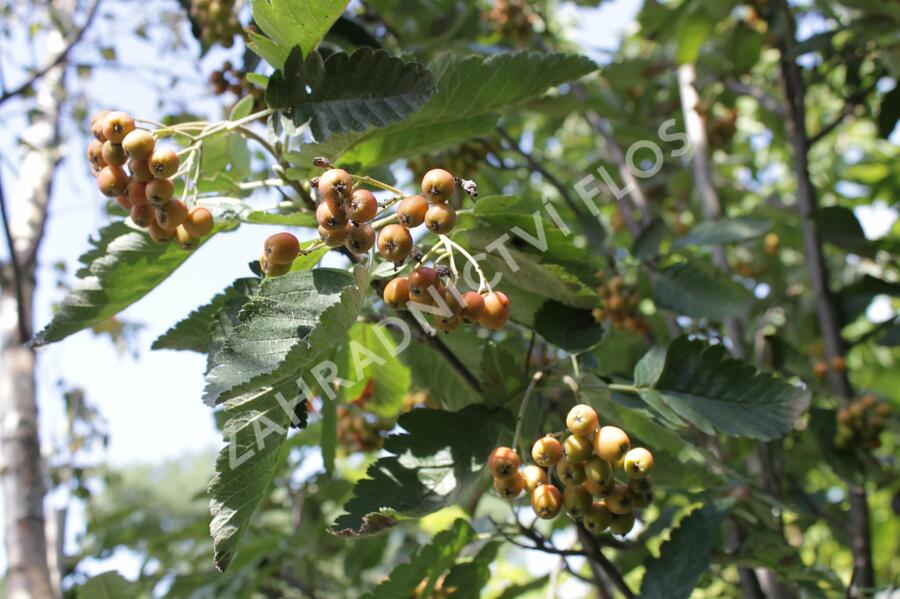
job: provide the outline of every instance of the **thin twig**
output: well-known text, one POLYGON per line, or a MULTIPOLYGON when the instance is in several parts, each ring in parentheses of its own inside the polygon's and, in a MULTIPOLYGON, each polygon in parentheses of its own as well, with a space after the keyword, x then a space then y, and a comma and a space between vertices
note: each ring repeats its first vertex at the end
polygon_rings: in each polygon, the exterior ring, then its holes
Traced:
MULTIPOLYGON (((447 362, 476 392, 481 393, 483 389, 479 380, 459 359, 440 339, 427 333, 410 313, 409 311, 404 310, 397 312, 397 316, 409 325, 413 331, 417 331, 420 339, 440 354, 447 362)), ((379 294, 383 293, 383 285, 382 281, 377 279, 372 281, 371 285, 379 294)))
POLYGON ((518 413, 516 426, 511 447, 515 449, 518 445, 520 439, 522 427, 524 420, 525 413, 529 404, 537 384, 539 383, 543 376, 543 371, 537 371, 532 377, 530 382, 526 390, 518 413))
POLYGON ((812 146, 825 137, 841 124, 846 118, 850 116, 859 105, 861 105, 868 95, 877 88, 877 78, 876 82, 859 91, 848 98, 845 102, 838 114, 831 122, 824 126, 815 134, 810 136, 808 144, 812 146))
POLYGON ((44 67, 35 72, 28 80, 15 88, 0 94, 0 105, 12 98, 21 94, 31 87, 40 79, 51 70, 65 61, 71 51, 81 40, 83 36, 92 23, 99 7, 101 0, 94 0, 89 10, 84 23, 76 32, 76 33, 57 57, 44 67))
POLYGON ((585 215, 578 206, 568 187, 561 182, 557 177, 530 153, 525 151, 512 136, 503 126, 498 125, 497 130, 499 134, 506 142, 510 149, 517 153, 524 158, 527 164, 533 171, 537 172, 549 183, 555 188, 570 209, 585 226, 596 223, 596 219, 585 215))

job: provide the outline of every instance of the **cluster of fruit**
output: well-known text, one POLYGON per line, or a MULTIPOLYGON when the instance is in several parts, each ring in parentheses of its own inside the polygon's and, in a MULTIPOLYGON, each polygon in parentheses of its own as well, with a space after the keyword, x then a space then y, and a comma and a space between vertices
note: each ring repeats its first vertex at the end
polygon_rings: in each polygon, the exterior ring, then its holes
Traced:
POLYGON ((447 170, 462 178, 474 178, 479 171, 483 170, 486 159, 489 154, 499 154, 501 150, 500 142, 495 138, 486 138, 468 140, 445 151, 434 153, 419 159, 408 159, 408 168, 414 172, 421 172, 426 170, 429 164, 443 164, 447 170))
POLYGON ((822 361, 816 362, 813 366, 813 372, 817 378, 822 379, 828 375, 829 371, 832 371, 841 373, 846 372, 847 367, 845 358, 842 356, 835 356, 829 362, 822 361))
POLYGON ((638 309, 641 299, 640 295, 635 287, 626 283, 622 275, 614 275, 609 277, 604 273, 597 273, 601 283, 596 289, 597 293, 603 301, 603 306, 594 309, 593 316, 597 322, 608 320, 616 330, 626 330, 645 335, 649 327, 638 309))
POLYGON ((406 309, 410 303, 421 307, 422 311, 433 314, 433 327, 444 332, 451 332, 463 324, 479 324, 490 330, 499 330, 506 326, 510 313, 510 301, 505 293, 492 290, 483 295, 477 291, 468 291, 461 293, 454 287, 445 285, 440 270, 427 266, 419 266, 406 277, 396 277, 387 283, 383 292, 383 300, 389 305, 398 310, 406 309))
POLYGON ((98 187, 103 194, 114 199, 124 209, 129 211, 131 219, 137 226, 147 229, 151 238, 162 244, 177 238, 182 247, 191 248, 198 239, 210 233, 214 224, 212 215, 206 208, 196 207, 189 210, 183 202, 174 198, 174 184, 171 178, 178 170, 180 160, 176 152, 167 148, 157 148, 155 137, 149 131, 136 128, 134 120, 128 113, 117 111, 103 111, 92 117, 91 128, 94 139, 89 143, 87 153, 98 187))
POLYGON ((238 100, 248 95, 254 98, 253 112, 265 109, 265 94, 264 89, 254 84, 247 79, 246 72, 237 68, 229 61, 225 61, 221 69, 215 70, 209 75, 209 82, 216 96, 231 92, 238 100))
POLYGON ((853 447, 860 447, 871 450, 876 449, 881 445, 879 437, 886 424, 886 419, 890 417, 891 411, 890 405, 880 401, 874 394, 865 394, 837 412, 837 427, 834 442, 837 448, 842 449, 853 447))
MULTIPOLYGON (((338 443, 346 453, 371 452, 382 448, 385 434, 395 427, 395 419, 383 417, 366 409, 367 402, 371 400, 374 393, 374 381, 370 380, 360 397, 353 401, 337 406, 337 431, 338 443)), ((405 413, 417 407, 440 408, 439 404, 430 399, 429 394, 422 392, 417 392, 405 395, 400 412, 405 413)))
POLYGON ((353 402, 337 406, 337 422, 336 426, 338 443, 347 453, 368 452, 380 449, 383 443, 382 433, 391 430, 393 426, 393 421, 387 421, 369 413, 357 402, 353 402))
POLYGON ((495 0, 490 11, 486 12, 484 18, 500 32, 502 36, 519 44, 524 44, 530 39, 537 17, 529 8, 529 3, 524 0, 495 0))
POLYGON ((330 247, 344 246, 348 250, 356 254, 367 253, 375 243, 375 231, 370 223, 379 213, 379 203, 372 192, 361 188, 353 189, 353 181, 351 175, 343 169, 328 169, 317 179, 316 186, 321 199, 316 210, 319 237, 330 247))
POLYGON ((562 443, 553 435, 547 435, 537 440, 532 447, 532 458, 535 463, 520 469, 521 462, 514 449, 506 447, 497 447, 489 456, 488 467, 494 477, 493 486, 499 496, 509 499, 517 498, 524 490, 531 494, 531 505, 538 518, 553 519, 562 510, 575 521, 580 521, 589 532, 598 536, 608 528, 614 533, 625 534, 631 530, 635 520, 634 509, 647 506, 652 501, 653 493, 648 474, 653 465, 653 454, 645 448, 632 448, 627 433, 614 426, 600 426, 597 412, 585 404, 578 404, 567 414, 566 424, 570 433, 562 443), (622 468, 628 481, 624 483, 615 479, 614 471, 622 468), (565 491, 560 491, 555 481, 551 481, 550 468, 565 491))
POLYGON ((191 0, 190 15, 200 29, 200 40, 207 45, 218 43, 226 48, 232 47, 235 36, 242 33, 242 26, 237 17, 237 8, 234 0, 191 0))
MULTIPOLYGON (((344 245, 352 252, 359 254, 367 252, 375 243, 375 232, 370 223, 379 212, 380 207, 374 195, 368 190, 360 188, 354 189, 352 176, 343 169, 332 168, 323 173, 315 182, 321 200, 316 211, 319 236, 326 244, 333 247, 344 245)), ((437 234, 447 234, 456 223, 456 211, 446 202, 455 191, 456 179, 444 169, 432 169, 422 178, 423 195, 404 196, 399 203, 396 216, 400 224, 389 224, 382 229, 377 238, 378 251, 383 257, 399 266, 410 254, 413 248, 413 241, 410 230, 424 223, 428 229, 437 234)))

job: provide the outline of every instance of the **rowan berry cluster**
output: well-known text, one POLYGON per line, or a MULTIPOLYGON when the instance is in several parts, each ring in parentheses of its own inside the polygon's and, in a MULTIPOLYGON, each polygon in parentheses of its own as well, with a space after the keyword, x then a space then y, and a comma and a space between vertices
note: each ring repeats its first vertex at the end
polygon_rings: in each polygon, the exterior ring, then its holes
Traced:
POLYGON ((813 366, 813 372, 817 378, 822 379, 831 371, 841 373, 846 372, 847 367, 845 358, 842 356, 836 356, 827 362, 823 361, 816 362, 813 366))
POLYGON ((344 246, 348 250, 356 254, 366 253, 374 246, 376 234, 371 222, 379 212, 379 203, 372 192, 362 188, 353 189, 353 180, 350 174, 342 169, 329 169, 318 178, 317 188, 321 200, 316 209, 316 217, 320 239, 332 247, 344 246))
POLYGON ((837 412, 837 427, 834 441, 836 448, 843 449, 854 447, 860 447, 871 450, 876 449, 881 445, 879 437, 885 427, 887 418, 891 416, 891 408, 889 404, 882 402, 873 394, 865 394, 837 412))
POLYGON ((645 335, 649 327, 638 309, 641 299, 639 293, 635 287, 626 283, 622 275, 614 275, 610 277, 603 273, 597 273, 601 284, 595 289, 603 301, 602 307, 595 308, 593 312, 594 317, 597 322, 608 320, 616 330, 626 330, 645 335))
POLYGON ((421 172, 427 169, 427 164, 442 164, 449 171, 463 178, 473 178, 481 170, 488 155, 492 153, 499 154, 501 147, 498 140, 492 138, 468 140, 445 151, 435 153, 420 159, 408 159, 408 167, 414 172, 421 172))
POLYGON ((367 412, 358 402, 347 403, 337 406, 337 421, 336 425, 338 444, 348 453, 366 452, 380 449, 383 443, 382 433, 391 430, 394 422, 385 420, 367 412))
POLYGON ((408 308, 410 303, 433 316, 432 324, 438 331, 451 332, 463 324, 479 324, 490 330, 499 330, 505 327, 510 315, 510 301, 505 293, 497 291, 489 291, 485 294, 472 290, 461 293, 454 287, 445 285, 442 275, 443 270, 421 265, 412 271, 408 277, 395 277, 384 287, 383 300, 397 310, 408 308))
POLYGON ((200 29, 200 38, 203 43, 209 45, 217 43, 229 49, 233 44, 235 36, 242 33, 242 26, 237 17, 237 8, 234 0, 191 0, 190 14, 200 29))
POLYGON ((163 244, 175 239, 185 248, 193 247, 198 239, 210 233, 214 224, 212 214, 204 207, 195 207, 189 210, 181 200, 174 198, 174 184, 171 178, 177 173, 180 162, 178 155, 171 149, 157 147, 154 135, 146 130, 136 128, 134 120, 128 113, 117 111, 103 111, 92 117, 91 128, 94 139, 89 143, 87 153, 98 187, 103 194, 114 199, 123 209, 128 210, 135 225, 146 229, 153 240, 163 244))
POLYGON ((525 43, 530 39, 537 17, 529 8, 529 3, 524 0, 495 0, 491 10, 485 13, 484 18, 493 25, 504 37, 519 43, 525 43))
POLYGON ((247 79, 246 72, 233 66, 230 61, 225 61, 220 69, 212 71, 209 77, 209 82, 216 95, 232 94, 238 99, 251 95, 254 99, 253 112, 265 109, 265 93, 264 89, 254 84, 247 79))
POLYGON ((634 509, 648 506, 654 497, 648 474, 653 465, 653 454, 645 448, 631 448, 630 440, 624 431, 614 426, 600 426, 597 412, 585 404, 578 404, 568 413, 566 422, 569 433, 561 443, 557 435, 548 434, 536 441, 532 448, 533 463, 520 470, 521 461, 515 451, 508 447, 498 447, 490 455, 487 466, 494 477, 493 487, 499 496, 512 500, 525 491, 529 492, 532 509, 540 519, 553 519, 562 510, 573 520, 580 521, 589 532, 598 535, 608 529, 617 534, 627 534, 635 522, 634 509), (625 482, 615 479, 615 470, 624 470, 625 482))

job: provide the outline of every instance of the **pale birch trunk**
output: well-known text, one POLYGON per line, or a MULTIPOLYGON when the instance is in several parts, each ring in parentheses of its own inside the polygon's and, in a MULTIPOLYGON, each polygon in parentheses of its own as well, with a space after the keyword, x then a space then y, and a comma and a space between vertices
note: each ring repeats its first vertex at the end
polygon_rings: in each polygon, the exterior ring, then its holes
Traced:
MULTIPOLYGON (((45 225, 54 172, 60 156, 58 126, 64 93, 63 85, 65 62, 49 70, 36 84, 33 119, 22 137, 26 150, 22 157, 18 178, 9 197, 10 230, 19 267, 22 306, 18 305, 13 285, 4 285, 0 295, 0 479, 4 500, 4 536, 8 563, 6 590, 8 599, 47 598, 58 596, 58 575, 50 575, 44 513, 45 479, 39 435, 34 352, 23 344, 21 323, 28 335, 31 331, 37 256, 45 225)), ((58 56, 65 47, 64 33, 58 29, 50 29, 45 46, 47 59, 58 56)), ((47 18, 48 27, 54 28, 53 21, 47 18)))

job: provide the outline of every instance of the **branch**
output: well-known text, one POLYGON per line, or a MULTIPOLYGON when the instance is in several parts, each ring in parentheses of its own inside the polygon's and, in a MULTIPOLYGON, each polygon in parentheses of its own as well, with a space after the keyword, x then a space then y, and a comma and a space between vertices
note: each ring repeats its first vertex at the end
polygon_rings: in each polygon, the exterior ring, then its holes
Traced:
POLYGON ((635 595, 627 585, 621 575, 612 563, 603 555, 596 538, 579 523, 576 524, 578 537, 582 545, 584 552, 598 588, 604 590, 610 578, 612 582, 627 599, 634 599, 635 595))
MULTIPOLYGON (((586 215, 579 208, 569 189, 551 172, 546 168, 530 153, 525 151, 512 136, 503 126, 498 125, 497 130, 500 136, 507 144, 510 149, 518 154, 525 159, 528 167, 537 172, 549 183, 554 187, 563 199, 566 204, 583 224, 587 227, 596 223, 596 219, 586 215)), ((600 232, 600 239, 606 234, 601 230, 600 232)))
POLYGON ((84 24, 77 30, 75 34, 67 43, 64 49, 58 54, 56 58, 42 68, 37 71, 27 80, 19 86, 0 94, 0 105, 12 98, 21 94, 31 87, 40 79, 51 70, 64 62, 73 48, 80 42, 83 36, 92 23, 96 14, 100 4, 100 0, 94 0, 89 10, 84 24))
MULTIPOLYGON (((787 124, 794 156, 794 165, 797 184, 796 202, 804 241, 804 251, 817 304, 817 313, 828 360, 843 355, 845 348, 837 305, 829 285, 829 278, 820 236, 815 220, 818 198, 809 173, 808 156, 810 142, 806 129, 805 86, 800 69, 793 57, 796 25, 791 7, 786 0, 777 0, 777 6, 784 18, 785 27, 777 39, 780 56, 781 75, 786 99, 790 108, 790 118, 787 124)), ((851 531, 854 572, 851 584, 858 589, 871 589, 875 583, 871 543, 869 513, 864 486, 849 485, 851 531)), ((829 380, 832 388, 839 397, 842 405, 846 405, 854 394, 846 372, 831 370, 829 380)))
MULTIPOLYGON (((636 178, 627 166, 624 153, 614 137, 609 122, 592 110, 585 111, 585 117, 596 132, 603 137, 612 162, 616 164, 618 171, 630 193, 619 198, 619 194, 613 194, 620 211, 631 233, 637 237, 652 220, 647 200, 636 178), (640 221, 635 221, 632 212, 635 206, 640 210, 640 221), (627 195, 633 196, 634 204, 633 206, 627 195)), ((583 86, 579 83, 572 83, 573 94, 582 102, 587 102, 587 95, 583 86)))
POLYGON ((288 177, 287 172, 290 167, 272 145, 264 138, 252 130, 246 127, 239 127, 238 130, 241 134, 257 142, 278 162, 277 166, 282 172, 280 173, 285 183, 289 185, 297 192, 307 209, 314 212, 316 208, 316 204, 307 190, 299 182, 288 177))
POLYGON ((20 343, 25 343, 30 337, 27 312, 25 304, 23 285, 24 281, 20 263, 16 253, 14 241, 9 223, 9 218, 4 197, 2 180, 0 180, 0 217, 2 217, 3 233, 8 248, 13 276, 13 284, 15 292, 20 343))
POLYGON ((876 89, 878 81, 850 96, 845 102, 841 110, 835 118, 816 133, 809 138, 808 145, 812 146, 825 137, 841 124, 847 117, 851 115, 858 106, 860 106, 870 93, 876 89))
POLYGON ((740 95, 745 95, 753 98, 765 109, 782 118, 786 118, 787 114, 783 106, 777 99, 770 95, 763 89, 753 85, 745 84, 735 80, 728 80, 725 85, 729 90, 740 95))
MULTIPOLYGON (((409 325, 413 331, 417 331, 420 339, 430 346, 442 356, 447 362, 476 392, 481 393, 483 389, 479 380, 439 338, 428 334, 407 310, 397 311, 396 315, 409 325)), ((381 280, 372 280, 371 286, 380 294, 382 294, 384 285, 381 280)))

